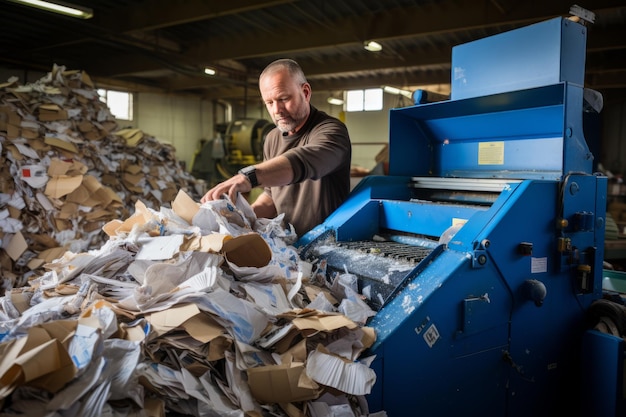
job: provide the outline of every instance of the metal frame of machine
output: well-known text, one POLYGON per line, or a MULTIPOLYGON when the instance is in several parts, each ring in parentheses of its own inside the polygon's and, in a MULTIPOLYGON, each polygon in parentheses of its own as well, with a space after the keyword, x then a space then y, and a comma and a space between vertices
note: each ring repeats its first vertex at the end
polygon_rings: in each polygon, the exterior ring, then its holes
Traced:
POLYGON ((368 324, 377 331, 377 341, 368 353, 377 356, 372 364, 378 379, 368 399, 370 411, 385 410, 388 416, 550 416, 570 410, 580 413, 585 393, 581 379, 581 360, 586 311, 592 302, 602 297, 601 289, 607 178, 591 172, 593 159, 582 130, 586 26, 565 18, 557 18, 455 47, 452 58, 452 99, 391 110, 389 137, 390 154, 389 175, 367 177, 357 185, 345 203, 324 222, 296 242, 304 259, 326 260, 330 273, 347 270, 359 276, 359 288, 377 312, 368 324), (398 246, 427 249, 427 254, 417 259, 389 261, 398 246), (390 249, 363 252, 364 247, 387 241, 390 249), (388 259, 376 258, 387 250, 388 259))

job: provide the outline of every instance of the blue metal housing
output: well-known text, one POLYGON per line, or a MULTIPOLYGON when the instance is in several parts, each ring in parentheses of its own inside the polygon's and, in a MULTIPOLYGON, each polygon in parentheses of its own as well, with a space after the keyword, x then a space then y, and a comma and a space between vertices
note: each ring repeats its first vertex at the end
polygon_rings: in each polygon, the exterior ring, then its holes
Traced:
POLYGON ((395 109, 390 112, 390 175, 365 177, 340 208, 298 242, 303 258, 313 255, 329 259, 329 269, 360 270, 340 250, 315 253, 316 245, 340 242, 373 241, 375 236, 387 236, 432 251, 419 262, 396 271, 391 279, 377 280, 378 269, 359 271, 360 289, 375 288, 371 303, 378 311, 368 324, 377 331, 377 341, 370 350, 378 379, 368 400, 371 412, 384 410, 389 417, 418 416, 553 416, 571 408, 583 396, 580 367, 585 311, 601 294, 607 180, 591 172, 593 157, 584 138, 582 124, 585 27, 566 19, 559 18, 456 47, 453 53, 453 71, 463 67, 465 79, 453 73, 452 100, 395 109), (481 67, 486 72, 476 82, 481 67), (546 51, 536 47, 546 42, 546 51))
POLYGON ((455 100, 517 90, 522 90, 565 82, 583 87, 585 68, 586 27, 567 19, 554 18, 495 36, 456 46, 452 50, 451 98, 455 100))

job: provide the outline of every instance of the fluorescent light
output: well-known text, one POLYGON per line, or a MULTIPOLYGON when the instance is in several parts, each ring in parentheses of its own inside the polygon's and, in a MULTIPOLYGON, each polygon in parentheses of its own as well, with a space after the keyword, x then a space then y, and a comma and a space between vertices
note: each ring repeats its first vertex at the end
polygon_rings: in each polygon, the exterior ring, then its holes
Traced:
POLYGON ((412 98, 412 92, 408 90, 405 90, 390 86, 383 86, 383 91, 390 94, 398 95, 402 95, 409 98, 412 98))
POLYGON ((216 70, 212 68, 208 67, 207 66, 204 70, 204 73, 208 75, 212 76, 216 74, 216 70))
POLYGON ((344 104, 344 100, 338 98, 330 97, 327 100, 328 103, 332 105, 342 105, 344 104))
POLYGON ((364 42, 364 48, 369 51, 372 52, 377 52, 382 50, 382 45, 377 42, 373 41, 368 41, 364 42))
POLYGON ((53 2, 49 1, 33 0, 10 0, 10 1, 45 10, 78 18, 88 19, 93 17, 93 10, 89 8, 84 7, 58 1, 53 2))
POLYGON ((390 86, 383 86, 383 91, 390 94, 399 95, 401 90, 397 88, 390 86))

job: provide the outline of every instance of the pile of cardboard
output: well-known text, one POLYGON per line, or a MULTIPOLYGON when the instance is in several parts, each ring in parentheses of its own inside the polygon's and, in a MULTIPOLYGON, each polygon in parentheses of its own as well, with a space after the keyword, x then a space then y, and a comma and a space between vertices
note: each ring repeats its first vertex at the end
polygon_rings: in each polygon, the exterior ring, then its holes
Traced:
POLYGON ((135 202, 140 199, 151 208, 172 200, 180 188, 198 199, 197 181, 182 169, 175 157, 174 148, 136 129, 120 129, 106 105, 101 101, 88 75, 80 71, 66 71, 64 67, 55 66, 52 71, 35 83, 20 85, 15 77, 0 85, 0 273, 4 280, 2 289, 25 285, 28 279, 39 275, 41 266, 67 250, 85 250, 100 246, 106 237, 101 229, 106 222, 128 216, 135 202))
POLYGON ((0 410, 2 414, 103 416, 163 416, 168 412, 194 416, 287 416, 291 417, 368 416, 366 397, 377 379, 364 354, 377 337, 364 323, 373 313, 339 276, 330 283, 322 266, 300 261, 289 229, 283 229, 282 216, 272 219, 257 219, 243 196, 234 204, 224 199, 201 205, 181 190, 169 207, 153 210, 138 200, 133 214, 125 220, 112 220, 103 227, 110 239, 99 249, 86 252, 68 252, 44 266, 46 273, 25 287, 13 289, 0 299, 0 410))

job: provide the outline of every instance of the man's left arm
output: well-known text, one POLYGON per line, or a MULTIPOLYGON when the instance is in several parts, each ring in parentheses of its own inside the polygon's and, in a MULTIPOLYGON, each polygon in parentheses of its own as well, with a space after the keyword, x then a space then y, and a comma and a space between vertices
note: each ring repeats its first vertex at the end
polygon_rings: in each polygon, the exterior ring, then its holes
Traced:
POLYGON ((306 145, 292 149, 283 155, 289 160, 293 169, 293 182, 298 182, 308 179, 319 179, 343 167, 349 169, 351 161, 351 143, 347 130, 343 124, 339 122, 334 123, 326 122, 316 127, 310 132, 310 136, 306 145))

